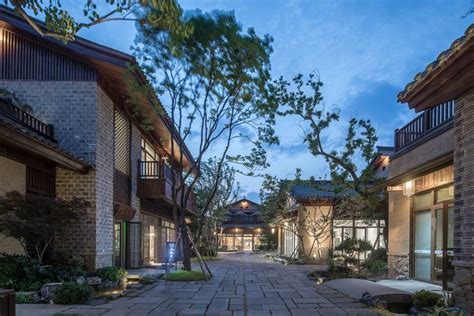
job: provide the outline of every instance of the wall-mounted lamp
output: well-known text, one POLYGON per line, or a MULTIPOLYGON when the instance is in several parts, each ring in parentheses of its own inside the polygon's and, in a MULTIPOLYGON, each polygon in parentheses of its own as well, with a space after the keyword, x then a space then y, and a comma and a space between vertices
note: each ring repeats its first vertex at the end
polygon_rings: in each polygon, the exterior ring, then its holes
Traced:
POLYGON ((415 194, 415 187, 414 182, 415 181, 411 180, 406 182, 403 184, 403 195, 406 196, 411 196, 415 194))
POLYGON ((275 232, 275 228, 271 228, 271 233, 274 234, 275 232))

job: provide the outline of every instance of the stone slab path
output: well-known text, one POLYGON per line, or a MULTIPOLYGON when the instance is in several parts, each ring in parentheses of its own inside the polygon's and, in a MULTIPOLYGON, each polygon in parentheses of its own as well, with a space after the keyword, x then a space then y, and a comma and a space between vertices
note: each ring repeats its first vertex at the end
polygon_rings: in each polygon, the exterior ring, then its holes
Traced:
POLYGON ((133 293, 134 296, 127 296, 105 304, 96 306, 82 305, 67 306, 47 305, 17 305, 17 315, 24 315, 112 315, 116 316, 125 315, 155 315, 159 316, 176 315, 229 315, 233 316, 242 315, 326 315, 377 315, 374 311, 366 308, 355 300, 325 285, 316 285, 314 281, 309 280, 306 275, 309 271, 314 270, 314 266, 291 265, 287 266, 272 262, 260 255, 244 253, 223 254, 222 260, 208 262, 214 276, 210 281, 190 282, 168 282, 162 281, 145 287, 133 293))

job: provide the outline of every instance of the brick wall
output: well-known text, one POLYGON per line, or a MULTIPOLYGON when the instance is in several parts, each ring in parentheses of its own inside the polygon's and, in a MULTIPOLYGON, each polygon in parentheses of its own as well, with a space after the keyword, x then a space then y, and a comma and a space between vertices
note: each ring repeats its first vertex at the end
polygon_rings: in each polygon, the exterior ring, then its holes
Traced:
POLYGON ((67 199, 73 196, 85 198, 91 203, 91 207, 82 221, 73 227, 67 235, 56 238, 54 246, 58 249, 78 253, 84 256, 89 269, 112 265, 113 261, 113 130, 113 103, 95 82, 47 81, 0 81, 0 86, 14 92, 20 100, 31 105, 34 115, 47 123, 53 124, 55 129, 55 136, 60 146, 76 156, 85 160, 94 167, 86 174, 80 174, 57 167, 56 193, 58 197, 67 199))
POLYGON ((97 100, 97 107, 96 112, 97 118, 95 128, 97 132, 96 140, 97 144, 96 149, 96 234, 96 268, 105 266, 109 266, 113 264, 113 226, 114 222, 113 205, 114 144, 114 105, 112 101, 100 87, 96 86, 97 100))
POLYGON ((455 112, 455 124, 454 165, 455 187, 454 242, 454 250, 455 260, 452 265, 455 265, 454 293, 456 304, 463 308, 468 314, 474 314, 474 90, 471 90, 460 98, 457 101, 455 112))
POLYGON ((46 123, 54 124, 55 132, 55 136, 60 146, 78 157, 87 161, 92 165, 95 165, 96 132, 94 128, 89 128, 96 125, 96 82, 87 81, 83 82, 61 81, 23 81, 21 80, 9 81, 0 81, 0 87, 14 91, 19 99, 32 107, 34 115, 46 123))

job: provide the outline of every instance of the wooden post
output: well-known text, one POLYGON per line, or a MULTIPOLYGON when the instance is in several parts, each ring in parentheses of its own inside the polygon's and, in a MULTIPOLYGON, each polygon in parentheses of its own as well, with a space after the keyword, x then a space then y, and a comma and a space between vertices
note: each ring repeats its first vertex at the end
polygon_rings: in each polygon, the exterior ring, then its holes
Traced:
POLYGON ((0 289, 0 316, 14 316, 16 315, 15 298, 15 293, 13 289, 0 289))

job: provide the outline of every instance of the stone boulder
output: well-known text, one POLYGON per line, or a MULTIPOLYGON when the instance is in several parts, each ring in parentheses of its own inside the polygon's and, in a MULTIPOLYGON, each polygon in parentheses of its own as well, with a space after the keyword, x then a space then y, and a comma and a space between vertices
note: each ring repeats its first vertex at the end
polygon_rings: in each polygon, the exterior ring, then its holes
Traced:
POLYGON ((102 279, 100 277, 96 276, 90 276, 92 277, 87 277, 85 280, 85 284, 93 286, 97 286, 101 284, 102 283, 102 279))
POLYGON ((57 288, 61 286, 64 283, 44 283, 40 290, 40 295, 42 300, 48 301, 53 298, 52 297, 57 288))

